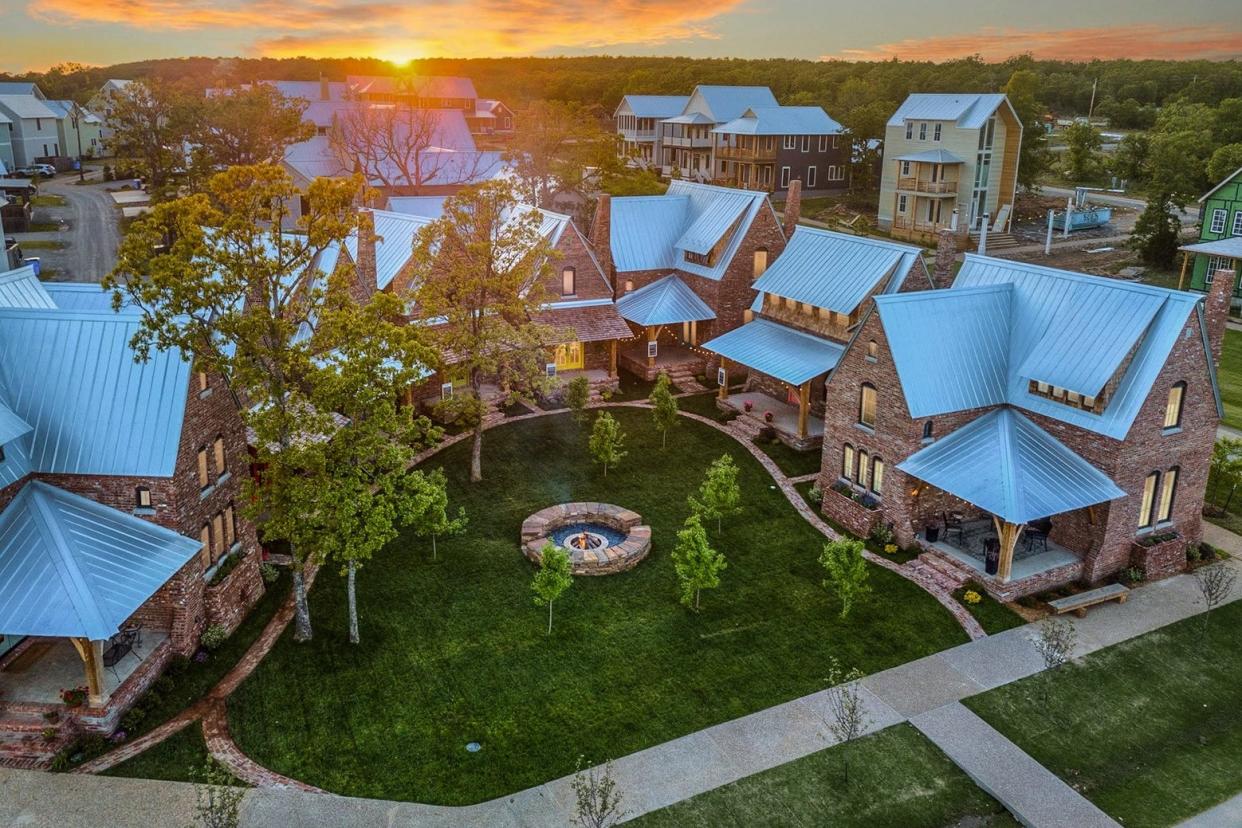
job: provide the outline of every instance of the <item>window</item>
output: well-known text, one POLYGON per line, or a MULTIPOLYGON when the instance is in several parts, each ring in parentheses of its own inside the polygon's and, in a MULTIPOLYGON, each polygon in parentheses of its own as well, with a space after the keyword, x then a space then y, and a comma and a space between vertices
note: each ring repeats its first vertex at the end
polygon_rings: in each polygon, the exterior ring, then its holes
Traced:
POLYGON ((196 377, 198 385, 198 388, 200 395, 209 389, 209 382, 208 373, 200 371, 196 373, 196 377))
POLYGON ((766 271, 768 264, 768 250, 763 247, 759 247, 754 251, 753 258, 753 275, 756 279, 766 271))
POLYGON ((236 523, 234 507, 231 501, 224 511, 224 529, 226 541, 225 542, 226 548, 232 548, 236 541, 236 523))
POLYGON ((898 212, 902 214, 906 213, 907 209, 907 196, 903 195, 898 195, 898 212))
POLYGON ((934 126, 933 136, 933 140, 937 142, 941 140, 942 124, 936 123, 934 126))
POLYGON ((218 436, 213 443, 213 449, 217 478, 222 477, 227 471, 225 444, 224 440, 222 436, 218 436))
POLYGON ((923 424, 922 439, 925 441, 932 441, 934 438, 934 421, 928 420, 923 424))
POLYGON ((1222 270, 1234 270, 1233 261, 1225 257, 1215 256, 1208 257, 1208 263, 1205 278, 1205 284, 1212 285, 1216 273, 1222 270))
POLYGON ((1156 517, 1157 522, 1166 522, 1171 520, 1172 510, 1174 504, 1180 468, 1175 467, 1168 470, 1164 476, 1156 517))
POLYGON ((815 187, 817 182, 817 167, 812 165, 807 168, 807 188, 811 189, 815 187))
POLYGON ((788 188, 790 180, 790 167, 786 166, 781 167, 780 180, 780 184, 781 188, 788 188))
POLYGON ((796 149, 797 137, 793 135, 785 135, 783 138, 783 149, 788 150, 792 150, 796 149))
POLYGON ((1231 235, 1235 236, 1242 235, 1242 210, 1238 210, 1234 212, 1231 235))
POLYGON ((902 177, 906 177, 910 175, 911 167, 911 162, 907 161, 900 161, 900 174, 902 177))
POLYGON ((563 296, 570 296, 576 294, 576 269, 572 266, 563 267, 562 276, 561 292, 563 296))
POLYGON ((848 442, 843 448, 842 472, 841 473, 842 478, 849 480, 853 479, 855 455, 854 449, 848 442))
POLYGON ((828 135, 821 135, 818 139, 818 151, 823 152, 827 151, 828 145, 828 135))
POLYGON ((210 566, 211 560, 210 556, 211 542, 211 532, 209 524, 204 524, 201 530, 200 537, 201 544, 200 559, 205 569, 210 566))
MULTIPOLYGON (((36 118, 36 131, 41 130, 41 119, 36 118)), ((47 144, 43 144, 45 155, 46 151, 47 144)))
POLYGON ((1224 233, 1227 214, 1227 210, 1219 208, 1213 209, 1210 225, 1210 232, 1215 233, 1224 233))
POLYGON ((834 150, 838 148, 838 142, 839 136, 835 134, 831 136, 831 146, 834 150))
POLYGON ((210 485, 208 466, 208 455, 207 448, 203 447, 198 451, 197 462, 198 477, 201 490, 206 490, 210 485))
POLYGON ((213 550, 212 554, 213 560, 219 559, 224 550, 223 512, 215 514, 212 523, 212 528, 213 550))
POLYGON ((1139 521, 1139 528, 1149 528, 1153 522, 1153 508, 1155 495, 1160 475, 1156 472, 1152 472, 1145 480, 1140 504, 1139 521))
POLYGON ((803 135, 801 142, 801 152, 806 153, 810 151, 810 135, 803 135))
POLYGON ((870 475, 871 469, 868 452, 861 449, 858 452, 858 470, 857 481, 858 485, 864 489, 868 488, 871 479, 870 475))
POLYGON ((453 397, 453 382, 446 382, 441 385, 440 393, 441 391, 441 399, 448 399, 453 397))
POLYGON ((884 460, 876 456, 872 461, 871 483, 870 484, 871 491, 877 495, 881 493, 885 468, 884 460))
POLYGON ((878 354, 878 343, 874 340, 870 340, 867 345, 866 355, 866 359, 873 362, 877 360, 878 354))
POLYGON ((874 386, 868 383, 863 383, 860 389, 859 402, 858 422, 863 425, 869 427, 874 427, 875 423, 876 407, 876 390, 874 386))
POLYGON ((624 290, 626 293, 630 292, 634 290, 634 284, 633 280, 627 279, 624 284, 624 290))
POLYGON ((1177 382, 1169 390, 1163 426, 1166 430, 1180 427, 1186 384, 1185 382, 1177 382))
POLYGON ((136 488, 136 507, 140 509, 148 509, 152 508, 152 501, 150 489, 145 486, 140 486, 136 488))
POLYGON ((927 128, 928 124, 925 122, 921 122, 919 125, 919 140, 924 142, 927 138, 927 128))
POLYGON ((905 136, 907 140, 912 139, 913 135, 913 122, 906 122, 906 131, 905 136))

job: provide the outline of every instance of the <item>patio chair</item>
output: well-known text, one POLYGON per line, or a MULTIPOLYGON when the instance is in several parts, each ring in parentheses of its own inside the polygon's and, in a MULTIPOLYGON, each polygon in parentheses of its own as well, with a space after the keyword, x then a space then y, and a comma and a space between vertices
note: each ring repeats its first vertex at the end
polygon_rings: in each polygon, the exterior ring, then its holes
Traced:
POLYGON ((1045 530, 1028 527, 1024 534, 1024 547, 1028 552, 1037 546, 1043 551, 1047 551, 1048 534, 1045 530))
POLYGON ((954 512, 942 512, 942 518, 945 529, 945 537, 948 538, 951 531, 957 531, 959 543, 964 545, 966 541, 966 534, 964 524, 964 518, 960 513, 954 512))

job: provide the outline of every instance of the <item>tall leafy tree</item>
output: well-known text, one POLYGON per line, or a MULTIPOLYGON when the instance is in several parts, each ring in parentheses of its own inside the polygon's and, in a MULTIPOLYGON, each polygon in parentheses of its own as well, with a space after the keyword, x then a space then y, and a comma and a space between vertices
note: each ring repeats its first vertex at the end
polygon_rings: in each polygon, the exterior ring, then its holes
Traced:
POLYGON ((629 452, 623 450, 625 435, 616 419, 607 412, 602 412, 596 417, 589 440, 589 449, 595 462, 602 466, 605 478, 610 465, 615 467, 629 452))
POLYGON ((666 447, 668 431, 678 423, 678 405, 676 399, 671 391, 671 381, 666 373, 661 371, 649 398, 653 423, 661 433, 662 439, 662 448, 666 447))
POLYGON ((1222 181, 1242 168, 1242 143, 1224 144, 1215 151, 1208 162, 1207 169, 1208 183, 1213 185, 1222 181))
POLYGON ((112 97, 111 111, 107 116, 107 126, 114 134, 109 140, 109 148, 118 159, 123 159, 137 166, 147 179, 147 187, 156 199, 162 198, 171 191, 176 179, 186 168, 185 140, 194 117, 196 102, 172 84, 158 79, 134 81, 112 97))
POLYGON ((567 551, 549 541, 542 549, 539 569, 535 573, 532 583, 535 605, 548 607, 548 621, 547 634, 551 634, 553 619, 553 602, 558 599, 573 583, 571 560, 567 551))
POLYGON ((484 383, 495 381, 509 398, 530 400, 545 384, 546 351, 554 338, 553 330, 534 321, 545 300, 544 282, 549 272, 550 245, 539 232, 540 216, 536 211, 519 209, 510 186, 498 181, 466 188, 445 202, 443 217, 421 229, 415 242, 413 291, 410 297, 422 318, 438 320, 427 333, 440 354, 452 354, 453 368, 466 376, 474 405, 470 419, 473 426, 470 480, 482 481, 481 461, 484 424, 477 401, 481 401, 484 383))
POLYGON ((304 100, 287 98, 271 84, 258 83, 245 88, 219 90, 214 94, 200 101, 193 109, 189 138, 195 146, 194 155, 196 163, 200 168, 210 170, 231 166, 279 163, 290 145, 307 140, 315 135, 315 125, 302 119, 307 104, 304 100))
POLYGON ((1073 183, 1081 183, 1097 178, 1102 168, 1102 159, 1100 153, 1102 139, 1099 132, 1090 124, 1084 121, 1077 121, 1065 129, 1064 136, 1067 148, 1063 160, 1063 173, 1073 183))
POLYGON ((698 515, 694 513, 685 520, 684 528, 678 531, 676 544, 672 556, 681 591, 681 603, 697 612, 700 607, 701 590, 719 587, 720 580, 719 573, 728 566, 724 555, 710 545, 706 532, 698 515))
POLYGON ((1044 107, 1038 102, 1039 77, 1030 69, 1019 69, 1012 74, 1002 90, 1013 107, 1023 128, 1023 133, 1019 153, 1018 184, 1026 190, 1036 189, 1040 177, 1048 168, 1048 153, 1046 145, 1046 136, 1043 124, 1044 107))
POLYGON ((1136 251, 1143 262, 1159 267, 1168 268, 1173 265, 1179 245, 1181 224, 1179 218, 1171 210, 1171 198, 1168 194, 1160 193, 1148 197, 1147 205, 1136 221, 1129 242, 1130 247, 1136 251))
POLYGON ((519 193, 524 201, 535 206, 548 207, 557 193, 585 194, 592 186, 586 172, 589 167, 596 167, 610 157, 615 158, 614 139, 600 129, 598 120, 581 106, 552 100, 536 100, 517 118, 517 127, 505 159, 512 165, 519 193))
POLYGON ((739 469, 731 457, 726 454, 713 461, 707 471, 697 496, 690 495, 689 504, 693 512, 705 520, 715 520, 717 524, 717 532, 721 531, 723 518, 739 513, 741 509, 741 490, 739 482, 739 469))

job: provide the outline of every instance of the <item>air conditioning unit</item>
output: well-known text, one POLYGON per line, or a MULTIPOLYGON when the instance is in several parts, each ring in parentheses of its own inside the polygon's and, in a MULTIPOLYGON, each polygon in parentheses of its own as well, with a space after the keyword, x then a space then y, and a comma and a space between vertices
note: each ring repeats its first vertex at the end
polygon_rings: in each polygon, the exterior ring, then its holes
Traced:
POLYGON ((447 399, 453 396, 453 382, 447 382, 441 384, 441 399, 447 399))
POLYGON ((557 369, 556 365, 553 361, 552 363, 546 363, 545 369, 547 377, 551 378, 555 378, 557 374, 557 369))

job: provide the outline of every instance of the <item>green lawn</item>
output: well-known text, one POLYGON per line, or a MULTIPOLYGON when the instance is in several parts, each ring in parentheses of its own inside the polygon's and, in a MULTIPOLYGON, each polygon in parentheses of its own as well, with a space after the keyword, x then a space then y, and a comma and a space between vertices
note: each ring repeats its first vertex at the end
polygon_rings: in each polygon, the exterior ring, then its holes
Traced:
POLYGON ((25 250, 55 250, 64 249, 66 246, 64 242, 53 240, 28 240, 20 242, 20 246, 25 250))
POLYGON ((835 828, 894 826, 905 828, 936 828, 968 824, 980 828, 1018 825, 1002 806, 977 786, 912 725, 901 723, 849 744, 829 748, 646 815, 628 824, 645 828, 751 828, 755 826, 831 826, 835 828))
POLYGON ((971 613, 989 635, 1027 624, 1026 620, 1008 607, 992 598, 980 585, 969 582, 952 594, 971 613), (963 597, 967 590, 974 590, 982 599, 976 604, 967 603, 963 597))
POLYGON ((194 778, 193 774, 203 769, 209 757, 200 722, 194 722, 150 749, 104 772, 104 775, 113 776, 158 779, 172 781, 186 781, 194 778))
POLYGON ((448 472, 451 502, 466 506, 471 522, 466 534, 440 543, 440 560, 431 563, 428 543, 404 538, 359 572, 362 645, 347 645, 344 591, 334 566, 325 567, 310 598, 317 633, 313 643, 294 646, 289 631, 229 703, 231 730, 241 748, 262 765, 337 793, 448 804, 471 803, 516 791, 571 772, 579 755, 593 761, 615 757, 823 688, 830 655, 870 673, 964 642, 965 634, 944 609, 918 587, 880 568, 870 569, 875 595, 842 623, 816 563, 824 539, 798 516, 761 466, 735 440, 700 423, 682 421, 663 452, 646 410, 613 409, 628 435, 628 457, 604 479, 585 454, 586 432, 563 414, 503 425, 487 432, 483 484, 466 484, 468 445, 452 446, 434 460, 448 472), (531 566, 517 549, 520 524, 529 514, 553 503, 578 500, 612 502, 636 509, 655 530, 650 557, 628 574, 580 579, 557 603, 555 632, 544 636, 544 611, 532 604, 531 566), (680 607, 669 550, 687 512, 686 495, 696 489, 709 462, 727 451, 741 467, 746 510, 711 538, 730 559, 719 589, 705 592, 701 614, 680 607), (483 744, 479 753, 464 750, 472 740, 483 744))
POLYGON ((796 451, 778 440, 770 442, 760 441, 756 443, 762 451, 769 456, 788 477, 797 477, 820 472, 822 454, 819 449, 808 451, 796 451))
POLYGON ((1218 373, 1218 380, 1225 409, 1223 424, 1242 431, 1242 331, 1226 329, 1221 364, 1218 373))
POLYGON ((1242 623, 1242 601, 1214 610, 1206 636, 1198 616, 1095 653, 1053 674, 1041 674, 966 700, 966 705, 1125 826, 1170 826, 1242 791, 1242 650, 1238 646, 1238 631, 1242 623), (1042 701, 1047 685, 1053 716, 1045 714, 1042 701))

